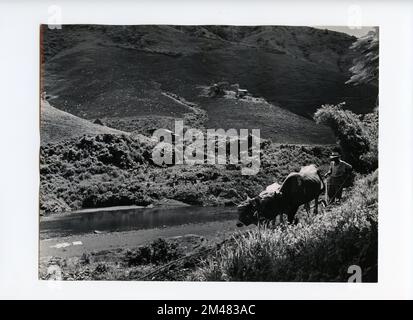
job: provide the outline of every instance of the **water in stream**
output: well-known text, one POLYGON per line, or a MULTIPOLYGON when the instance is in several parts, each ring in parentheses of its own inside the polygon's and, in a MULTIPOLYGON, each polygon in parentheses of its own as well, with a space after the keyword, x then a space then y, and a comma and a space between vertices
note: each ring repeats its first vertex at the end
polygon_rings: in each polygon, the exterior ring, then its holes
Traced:
POLYGON ((111 210, 104 209, 93 212, 79 212, 65 215, 42 218, 40 222, 40 234, 41 238, 57 237, 97 232, 129 231, 133 230, 159 228, 194 223, 201 223, 215 221, 235 220, 237 217, 236 208, 220 207, 203 207, 189 206, 187 207, 159 208, 142 208, 111 210))

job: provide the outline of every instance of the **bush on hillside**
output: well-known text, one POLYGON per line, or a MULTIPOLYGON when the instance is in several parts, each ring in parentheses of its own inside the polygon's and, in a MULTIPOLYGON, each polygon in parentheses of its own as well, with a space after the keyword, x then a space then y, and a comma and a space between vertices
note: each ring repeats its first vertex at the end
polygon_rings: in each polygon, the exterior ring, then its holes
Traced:
POLYGON ((231 242, 225 244, 213 254, 204 261, 203 265, 190 276, 190 280, 211 281, 311 281, 317 282, 336 281, 345 282, 349 279, 348 268, 352 265, 357 265, 362 268, 362 282, 377 282, 377 225, 378 209, 377 204, 378 194, 378 170, 357 181, 350 195, 342 205, 312 218, 309 224, 288 225, 284 227, 253 229, 235 236, 231 242))
POLYGON ((159 238, 151 243, 150 245, 142 246, 134 250, 129 250, 125 253, 124 262, 129 266, 135 266, 143 264, 148 264, 150 263, 158 265, 179 258, 181 254, 178 251, 177 245, 173 243, 168 242, 163 239, 159 238))
POLYGON ((377 143, 378 112, 377 117, 371 116, 364 116, 369 120, 366 124, 362 121, 361 117, 350 111, 343 109, 344 103, 336 105, 323 105, 314 115, 315 122, 329 126, 333 131, 338 141, 345 160, 349 162, 358 172, 365 173, 373 171, 377 168, 378 161, 377 143))
POLYGON ((362 161, 364 161, 368 168, 378 168, 378 144, 379 120, 378 107, 374 112, 364 115, 363 122, 366 128, 366 132, 370 143, 369 151, 361 156, 362 161))

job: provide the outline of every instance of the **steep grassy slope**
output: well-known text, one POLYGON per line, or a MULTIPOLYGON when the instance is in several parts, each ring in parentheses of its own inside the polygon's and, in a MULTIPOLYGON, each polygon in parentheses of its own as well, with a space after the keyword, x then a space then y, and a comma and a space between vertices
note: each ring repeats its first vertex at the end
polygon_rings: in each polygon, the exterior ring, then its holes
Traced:
POLYGON ((296 226, 256 229, 250 231, 239 236, 235 235, 231 241, 215 251, 191 276, 191 280, 214 281, 272 281, 347 282, 350 276, 348 272, 350 266, 357 265, 362 269, 362 282, 377 282, 378 216, 378 171, 359 179, 345 200, 341 205, 329 207, 324 213, 311 218, 310 223, 301 223, 296 226))
MULTIPOLYGON (((256 96, 263 97, 269 102, 281 108, 278 113, 286 109, 309 118, 320 104, 347 101, 347 105, 358 113, 367 111, 374 105, 375 91, 368 87, 354 87, 343 84, 348 77, 347 72, 351 58, 348 47, 354 39, 346 35, 309 28, 281 27, 248 27, 244 28, 153 26, 108 27, 98 26, 65 26, 60 30, 44 30, 44 87, 53 102, 61 109, 87 119, 99 117, 113 118, 134 117, 181 117, 189 111, 186 107, 165 97, 162 92, 167 91, 175 93, 207 110, 215 102, 199 98, 197 85, 206 85, 223 80, 233 83, 238 83, 256 96)), ((301 135, 301 139, 290 139, 302 143, 320 143, 311 138, 318 131, 319 136, 332 143, 331 135, 325 139, 326 130, 310 123, 302 127, 310 129, 298 132, 292 127, 291 136, 301 135)), ((266 128, 269 124, 250 112, 250 124, 257 128, 266 128)), ((223 106, 236 117, 245 115, 246 111, 230 103, 223 106)), ((216 128, 227 120, 218 114, 207 114, 216 128)), ((277 118, 281 126, 288 127, 286 123, 282 124, 282 118, 292 118, 287 115, 277 118)))
POLYGON ((46 101, 42 100, 41 105, 40 121, 41 137, 41 144, 60 142, 59 141, 85 135, 110 134, 125 134, 127 133, 105 126, 99 125, 60 110, 52 106, 46 101))

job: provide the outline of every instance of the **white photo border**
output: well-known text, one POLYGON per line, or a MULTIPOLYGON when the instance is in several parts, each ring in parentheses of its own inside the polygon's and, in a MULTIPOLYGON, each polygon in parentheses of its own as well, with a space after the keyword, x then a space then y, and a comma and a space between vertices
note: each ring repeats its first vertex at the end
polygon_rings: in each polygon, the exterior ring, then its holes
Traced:
POLYGON ((310 1, 306 0, 276 1, 153 1, 8 1, 0 3, 0 33, 2 41, 0 56, 2 96, 0 110, 1 177, 0 182, 0 298, 47 299, 402 299, 413 299, 413 168, 413 1, 310 1), (39 26, 50 21, 50 6, 60 6, 62 24, 192 24, 341 26, 349 24, 349 6, 356 5, 361 9, 363 26, 380 26, 380 79, 379 83, 380 107, 379 170, 379 258, 378 283, 221 283, 106 281, 38 281, 38 233, 39 145, 39 26))

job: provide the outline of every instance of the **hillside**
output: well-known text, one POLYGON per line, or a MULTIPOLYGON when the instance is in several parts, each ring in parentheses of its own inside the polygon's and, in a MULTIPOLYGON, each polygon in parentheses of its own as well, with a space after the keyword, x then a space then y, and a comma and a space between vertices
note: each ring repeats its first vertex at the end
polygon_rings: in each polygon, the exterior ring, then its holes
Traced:
POLYGON ((302 144, 311 143, 328 144, 334 142, 334 138, 331 132, 327 127, 315 125, 313 121, 271 104, 262 99, 240 99, 221 97, 213 99, 206 98, 201 100, 201 104, 208 114, 208 119, 206 126, 212 128, 222 128, 227 129, 234 128, 238 130, 244 128, 259 128, 261 136, 268 139, 276 143, 283 143, 302 144))
POLYGON ((46 101, 42 100, 41 105, 40 121, 41 135, 41 144, 54 143, 64 140, 85 135, 110 134, 125 134, 127 133, 101 125, 95 124, 89 121, 60 110, 52 106, 46 101))
MULTIPOLYGON (((77 257, 64 256, 60 257, 52 256, 40 258, 40 279, 69 280, 104 280, 209 281, 235 281, 348 282, 351 276, 349 266, 361 266, 362 282, 377 282, 378 210, 377 198, 378 182, 378 171, 359 178, 342 203, 330 206, 317 215, 308 216, 304 213, 299 224, 245 229, 243 230, 222 232, 219 237, 208 238, 193 234, 156 240, 143 245, 125 248, 112 248, 86 253, 77 257), (50 272, 57 269, 58 273, 50 272)), ((121 237, 128 237, 123 232, 121 237)), ((226 222, 220 221, 221 226, 226 222)))
POLYGON ((275 181, 282 181, 290 172, 299 170, 301 166, 313 163, 322 168, 323 164, 328 163, 328 156, 331 152, 331 146, 309 146, 265 144, 262 149, 260 168, 258 175, 246 176, 241 174, 240 165, 178 165, 167 167, 160 167, 153 164, 152 159, 153 144, 148 138, 138 135, 122 135, 102 134, 91 136, 76 137, 52 144, 43 145, 40 150, 40 210, 43 215, 87 208, 94 208, 127 205, 147 206, 164 199, 172 199, 193 205, 211 206, 222 205, 232 206, 248 196, 255 196, 267 186, 275 181))
MULTIPOLYGON (((356 87, 343 84, 347 79, 352 56, 348 48, 355 39, 345 34, 305 27, 268 27, 164 26, 65 26, 60 30, 43 28, 44 89, 50 97, 50 101, 63 110, 86 119, 104 118, 109 121, 115 119, 130 129, 123 119, 134 122, 144 118, 149 122, 164 117, 171 119, 182 118, 191 111, 186 106, 168 98, 162 93, 171 92, 196 104, 207 112, 206 127, 221 128, 235 127, 227 116, 232 114, 232 119, 248 118, 245 128, 259 128, 263 131, 262 136, 277 141, 297 143, 330 143, 334 141, 330 131, 307 120, 321 104, 347 101, 347 107, 359 113, 365 113, 373 108, 376 95, 376 90, 365 86, 356 87), (222 80, 238 84, 256 97, 263 97, 273 108, 263 108, 270 113, 263 117, 259 107, 254 113, 256 105, 223 100, 206 99, 199 94, 199 86, 206 86, 222 80)), ((122 125, 117 129, 126 129, 122 125)))

